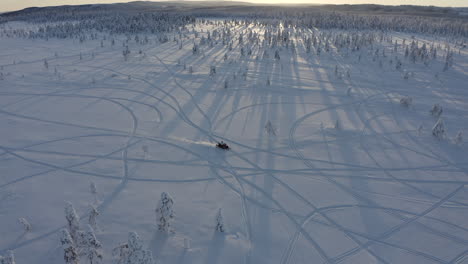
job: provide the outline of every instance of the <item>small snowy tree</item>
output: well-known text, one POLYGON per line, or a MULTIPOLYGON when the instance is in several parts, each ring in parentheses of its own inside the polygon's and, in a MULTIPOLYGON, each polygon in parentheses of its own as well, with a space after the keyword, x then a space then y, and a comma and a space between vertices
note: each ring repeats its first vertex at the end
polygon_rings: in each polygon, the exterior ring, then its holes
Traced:
POLYGON ((14 264, 16 263, 15 260, 13 251, 8 251, 6 256, 2 257, 0 254, 0 264, 14 264))
POLYGON ((222 209, 220 208, 217 213, 216 218, 216 231, 219 232, 225 232, 224 221, 224 219, 222 213, 222 209))
POLYGON ((84 248, 84 253, 89 263, 90 264, 94 264, 101 263, 103 257, 102 254, 102 245, 97 239, 94 232, 93 228, 89 225, 88 224, 88 229, 85 233, 84 248))
POLYGON ((90 191, 94 198, 94 200, 97 204, 97 199, 98 201, 97 197, 98 191, 96 184, 94 182, 90 182, 90 191))
POLYGON ((174 217, 174 213, 172 208, 174 203, 173 199, 165 192, 164 191, 161 195, 161 199, 157 208, 156 211, 158 225, 158 229, 162 231, 167 232, 171 231, 171 223, 174 217))
POLYGON ((434 104, 431 110, 430 111, 431 115, 435 117, 440 117, 440 115, 441 115, 443 111, 442 107, 438 104, 434 104))
POLYGON ((77 242, 78 235, 77 234, 80 229, 79 226, 79 218, 72 204, 73 203, 67 202, 65 208, 65 215, 69 232, 74 242, 77 242))
POLYGON ((61 237, 60 239, 62 247, 64 251, 64 259, 66 264, 78 264, 79 262, 79 257, 72 238, 69 233, 68 230, 64 229, 61 232, 61 237))
POLYGON ((216 66, 210 66, 210 71, 209 76, 212 77, 216 74, 216 66))
POLYGON ((432 129, 432 133, 435 137, 439 139, 443 139, 445 136, 445 126, 443 121, 440 117, 439 119, 433 127, 432 129))
POLYGON ((279 50, 277 50, 276 49, 275 54, 274 56, 276 60, 280 60, 280 57, 279 50))
POLYGON ((341 130, 341 124, 338 118, 335 122, 334 129, 337 130, 341 130))
POLYGON ((24 218, 19 218, 18 221, 23 227, 25 232, 27 232, 31 231, 32 228, 30 223, 24 218))
POLYGON ((276 136, 276 128, 272 125, 271 121, 268 121, 265 126, 265 130, 268 135, 271 135, 276 136))
POLYGON ((127 243, 120 246, 116 248, 119 252, 120 256, 119 257, 119 263, 124 264, 152 264, 154 263, 152 255, 150 251, 144 249, 141 241, 137 233, 130 231, 127 243))
POLYGON ((44 59, 44 66, 47 70, 49 68, 49 64, 47 60, 48 59, 44 59))
POLYGON ((405 107, 409 108, 411 106, 412 102, 412 98, 408 96, 406 96, 400 99, 400 104, 405 107))
POLYGON ((459 130, 454 139, 454 140, 457 145, 461 145, 463 142, 463 138, 461 130, 460 132, 459 130))
POLYGON ((97 229, 97 221, 96 219, 99 214, 99 212, 95 206, 91 205, 89 214, 88 223, 92 228, 97 229))

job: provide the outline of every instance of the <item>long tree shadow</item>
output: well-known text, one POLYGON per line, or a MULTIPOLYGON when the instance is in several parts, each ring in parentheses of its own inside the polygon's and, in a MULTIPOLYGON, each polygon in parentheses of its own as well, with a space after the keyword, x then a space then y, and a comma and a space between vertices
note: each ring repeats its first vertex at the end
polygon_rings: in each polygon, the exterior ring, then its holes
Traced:
POLYGON ((205 261, 203 263, 211 264, 220 263, 219 258, 225 246, 225 235, 224 233, 214 232, 211 240, 212 242, 207 253, 205 261))

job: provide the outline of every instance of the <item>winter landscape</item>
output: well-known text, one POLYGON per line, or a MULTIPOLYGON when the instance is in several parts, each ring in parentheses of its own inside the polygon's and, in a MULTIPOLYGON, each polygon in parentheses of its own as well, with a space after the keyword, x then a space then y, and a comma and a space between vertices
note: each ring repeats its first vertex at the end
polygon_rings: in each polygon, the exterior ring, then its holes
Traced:
POLYGON ((127 264, 171 263, 235 264, 352 263, 468 263, 468 97, 468 9, 457 8, 418 7, 352 6, 272 6, 243 3, 183 2, 137 2, 125 4, 68 6, 29 9, 0 14, 0 264, 116 263, 127 264))

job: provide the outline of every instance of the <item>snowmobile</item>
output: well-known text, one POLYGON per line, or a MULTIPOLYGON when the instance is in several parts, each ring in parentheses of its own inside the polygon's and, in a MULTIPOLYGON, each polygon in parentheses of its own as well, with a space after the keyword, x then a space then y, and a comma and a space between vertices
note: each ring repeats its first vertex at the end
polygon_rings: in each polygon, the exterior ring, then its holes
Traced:
POLYGON ((224 150, 229 150, 230 148, 225 142, 221 141, 222 142, 218 142, 216 145, 216 147, 224 150))

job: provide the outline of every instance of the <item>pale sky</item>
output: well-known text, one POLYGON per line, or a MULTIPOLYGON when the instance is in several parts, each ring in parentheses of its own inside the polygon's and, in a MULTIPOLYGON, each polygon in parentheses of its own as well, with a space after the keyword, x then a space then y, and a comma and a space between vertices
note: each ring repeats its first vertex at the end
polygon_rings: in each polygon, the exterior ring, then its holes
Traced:
MULTIPOLYGON (((391 5, 426 5, 443 6, 468 7, 468 0, 244 0, 257 3, 298 3, 325 4, 323 3, 332 4, 363 4, 367 3, 391 5)), ((70 5, 97 3, 129 2, 131 0, 0 0, 0 11, 11 11, 33 6, 43 6, 70 5)))

